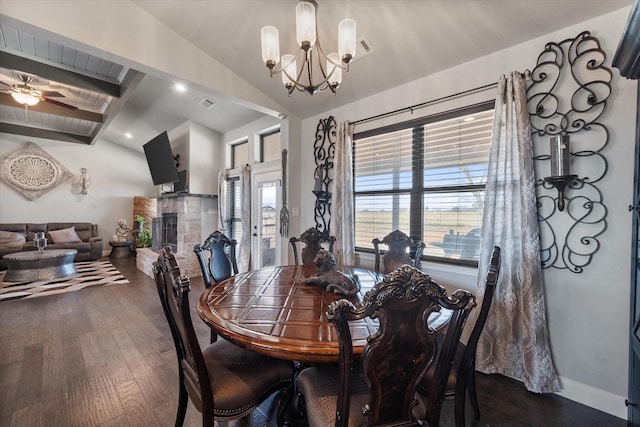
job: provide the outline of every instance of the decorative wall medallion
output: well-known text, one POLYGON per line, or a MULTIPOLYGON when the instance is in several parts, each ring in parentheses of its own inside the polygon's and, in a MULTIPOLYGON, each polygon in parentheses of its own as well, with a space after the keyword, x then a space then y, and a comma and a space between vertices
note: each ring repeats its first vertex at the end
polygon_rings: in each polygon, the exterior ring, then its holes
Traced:
POLYGON ((2 163, 2 168, 0 172, 2 180, 30 200, 35 200, 48 192, 70 178, 73 175, 63 166, 46 152, 33 142, 28 144, 5 157, 2 163))

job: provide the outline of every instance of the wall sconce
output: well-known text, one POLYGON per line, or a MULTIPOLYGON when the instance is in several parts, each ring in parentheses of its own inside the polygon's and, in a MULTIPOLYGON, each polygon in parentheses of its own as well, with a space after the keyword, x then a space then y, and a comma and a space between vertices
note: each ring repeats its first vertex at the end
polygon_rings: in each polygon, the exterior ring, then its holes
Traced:
POLYGON ((544 181, 549 183, 557 189, 558 193, 557 205, 559 210, 563 211, 565 207, 565 201, 564 192, 567 186, 579 177, 570 173, 570 139, 568 134, 560 134, 550 138, 551 176, 544 178, 544 181))
POLYGON ((87 169, 85 168, 81 168, 81 175, 80 180, 81 190, 81 194, 85 195, 87 194, 87 190, 91 183, 90 177, 87 174, 87 169))

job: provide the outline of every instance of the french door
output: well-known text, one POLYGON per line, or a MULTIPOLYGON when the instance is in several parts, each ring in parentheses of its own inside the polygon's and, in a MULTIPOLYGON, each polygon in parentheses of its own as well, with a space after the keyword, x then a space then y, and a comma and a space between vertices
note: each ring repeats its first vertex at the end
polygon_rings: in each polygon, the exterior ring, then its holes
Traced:
POLYGON ((281 183, 279 170, 269 172, 258 172, 254 174, 252 182, 252 257, 254 269, 272 266, 281 265, 281 241, 279 233, 279 214, 281 206, 281 183))

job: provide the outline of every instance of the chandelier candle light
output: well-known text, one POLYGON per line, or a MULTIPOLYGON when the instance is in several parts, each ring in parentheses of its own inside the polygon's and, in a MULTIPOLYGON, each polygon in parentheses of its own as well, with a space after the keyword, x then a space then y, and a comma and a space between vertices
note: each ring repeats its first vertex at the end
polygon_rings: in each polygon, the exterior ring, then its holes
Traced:
POLYGON ((553 185, 558 190, 558 210, 563 211, 565 206, 564 197, 564 191, 569 184, 579 177, 570 173, 570 140, 569 135, 562 134, 554 136, 550 140, 551 176, 544 179, 547 182, 553 185))
POLYGON ((87 194, 88 187, 89 187, 91 183, 90 178, 87 174, 87 169, 85 168, 81 168, 81 174, 80 181, 81 189, 81 193, 85 195, 87 194))
POLYGON ((262 51, 262 58, 270 72, 270 77, 275 73, 282 72, 282 81, 290 96, 295 88, 312 94, 329 89, 335 94, 342 80, 342 70, 348 71, 350 61, 354 58, 356 51, 356 22, 351 19, 343 19, 338 26, 338 53, 325 53, 321 46, 317 29, 317 3, 313 0, 301 0, 296 7, 296 31, 299 48, 296 55, 286 54, 280 58, 279 35, 277 28, 270 26, 263 27, 261 31, 262 51), (317 47, 317 54, 316 62, 323 80, 314 83, 313 67, 313 52, 317 47), (302 66, 298 68, 298 57, 302 66))

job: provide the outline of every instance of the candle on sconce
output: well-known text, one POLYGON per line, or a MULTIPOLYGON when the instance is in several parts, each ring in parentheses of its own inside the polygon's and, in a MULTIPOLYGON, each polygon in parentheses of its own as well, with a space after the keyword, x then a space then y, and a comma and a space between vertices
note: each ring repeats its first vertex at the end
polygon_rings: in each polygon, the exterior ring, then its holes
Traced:
POLYGON ((551 174, 551 176, 566 176, 570 175, 570 142, 569 135, 557 135, 550 139, 551 174))
POLYGON ((85 168, 81 168, 81 176, 80 178, 81 194, 87 195, 87 190, 91 183, 90 178, 87 174, 87 169, 85 168))

